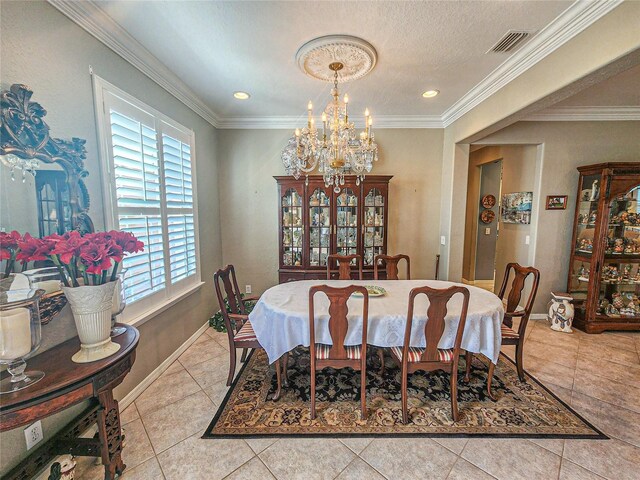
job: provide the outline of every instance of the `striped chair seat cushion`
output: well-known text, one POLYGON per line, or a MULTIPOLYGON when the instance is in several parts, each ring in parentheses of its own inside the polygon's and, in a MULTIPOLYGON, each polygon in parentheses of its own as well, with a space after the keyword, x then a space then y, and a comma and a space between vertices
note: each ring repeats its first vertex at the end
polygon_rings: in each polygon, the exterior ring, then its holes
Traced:
MULTIPOLYGON (((425 348, 415 347, 409 347, 408 354, 408 362, 419 362, 423 353, 425 350, 425 348)), ((454 355, 454 349, 437 349, 439 361, 444 362, 452 362, 454 355)), ((403 347, 396 346, 391 348, 392 352, 399 358, 402 359, 403 347)))
MULTIPOLYGON (((329 359, 329 352, 331 348, 331 345, 320 344, 316 343, 316 359, 321 360, 329 359)), ((361 345, 346 346, 345 344, 345 348, 347 353, 347 358, 353 360, 357 360, 361 358, 361 345)))
POLYGON ((501 326, 501 332, 502 338, 515 338, 515 339, 519 338, 519 334, 515 331, 509 327, 503 324, 501 326))
POLYGON ((234 341, 257 341, 257 338, 250 321, 246 321, 239 331, 234 337, 234 341))

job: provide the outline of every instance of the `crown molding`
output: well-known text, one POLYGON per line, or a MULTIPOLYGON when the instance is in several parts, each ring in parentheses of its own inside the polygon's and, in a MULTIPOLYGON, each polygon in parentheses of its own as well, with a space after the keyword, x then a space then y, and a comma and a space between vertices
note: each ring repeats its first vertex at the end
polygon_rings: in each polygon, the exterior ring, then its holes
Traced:
POLYGON ((91 0, 80 1, 48 0, 50 4, 147 76, 216 128, 219 122, 217 115, 174 73, 154 56, 142 45, 91 0))
MULTIPOLYGON (((598 0, 594 1, 576 1, 548 25, 449 108, 442 115, 412 116, 381 115, 375 117, 374 128, 444 128, 462 116, 603 16, 621 4, 623 0, 598 0)), ((298 116, 220 117, 204 102, 175 74, 91 0, 80 1, 48 0, 50 4, 139 70, 216 128, 227 129, 293 129, 299 126, 306 118, 298 116)), ((638 120, 638 113, 634 107, 594 107, 573 107, 552 109, 530 116, 527 121, 638 120)), ((355 124, 363 124, 364 118, 354 117, 355 124)))
POLYGON ((451 124, 502 88, 537 63, 602 17, 620 5, 623 0, 599 0, 595 1, 576 1, 505 61, 443 113, 442 120, 445 127, 451 124))
POLYGON ((640 121, 640 106, 576 106, 574 107, 560 107, 550 108, 538 113, 531 115, 522 121, 640 121))
MULTIPOLYGON (((216 128, 227 129, 293 129, 301 127, 306 121, 306 116, 263 116, 259 117, 232 117, 220 118, 216 128)), ((443 128, 443 124, 439 115, 427 116, 406 116, 380 115, 374 117, 374 129, 425 128, 443 128)), ((364 125, 364 117, 360 116, 350 117, 348 118, 357 125, 364 125)))

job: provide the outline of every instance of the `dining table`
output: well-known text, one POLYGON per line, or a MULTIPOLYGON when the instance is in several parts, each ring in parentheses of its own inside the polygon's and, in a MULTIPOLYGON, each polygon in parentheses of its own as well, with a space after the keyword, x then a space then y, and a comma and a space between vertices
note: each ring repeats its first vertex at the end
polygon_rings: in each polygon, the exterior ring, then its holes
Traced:
MULTIPOLYGON (((309 288, 315 285, 328 285, 334 287, 344 287, 350 285, 376 286, 384 288, 384 294, 377 296, 369 296, 367 344, 379 347, 402 346, 406 329, 409 295, 412 289, 426 286, 438 289, 461 285, 469 289, 470 297, 466 321, 460 348, 469 352, 482 354, 495 365, 499 357, 501 345, 501 328, 504 312, 502 300, 493 293, 473 286, 439 280, 303 280, 279 284, 264 291, 249 317, 258 340, 266 352, 269 363, 273 363, 298 346, 309 346, 310 339, 309 306, 309 288)), ((446 349, 453 348, 462 308, 462 295, 455 295, 448 303, 444 331, 437 348, 446 349)), ((363 298, 352 295, 348 301, 348 329, 344 345, 356 345, 362 342, 363 308, 363 298)), ((426 347, 425 327, 429 302, 425 294, 415 298, 414 314, 410 342, 412 347, 426 347)), ((332 344, 329 328, 328 297, 318 292, 315 299, 315 337, 317 343, 332 344)))

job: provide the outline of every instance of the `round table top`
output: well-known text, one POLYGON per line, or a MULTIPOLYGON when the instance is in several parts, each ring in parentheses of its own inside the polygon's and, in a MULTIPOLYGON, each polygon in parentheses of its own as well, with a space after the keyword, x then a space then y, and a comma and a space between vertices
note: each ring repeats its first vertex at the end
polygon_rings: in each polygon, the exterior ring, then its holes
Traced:
MULTIPOLYGON (((378 314, 402 314, 406 316, 410 291, 414 288, 426 286, 433 288, 442 289, 454 286, 462 286, 469 289, 470 295, 468 314, 490 314, 503 309, 502 301, 492 292, 469 285, 451 282, 434 280, 303 280, 280 284, 270 288, 262 294, 259 301, 272 310, 284 313, 299 315, 308 317, 309 287, 317 285, 327 285, 335 287, 344 287, 350 285, 373 285, 382 287, 386 290, 386 294, 380 297, 369 296, 369 319, 378 314)), ((451 300, 449 306, 450 313, 454 314, 461 311, 462 299, 461 295, 456 295, 451 300)), ((325 311, 328 306, 328 301, 325 295, 318 293, 315 300, 317 312, 325 311)), ((352 296, 348 304, 352 312, 361 311, 362 297, 352 296)), ((425 296, 416 297, 415 311, 417 315, 423 306, 425 315, 428 302, 425 296)))
MULTIPOLYGON (((33 405, 40 400, 44 401, 49 400, 57 394, 63 395, 76 385, 81 386, 85 384, 87 380, 114 365, 134 351, 138 343, 139 333, 134 326, 122 325, 126 327, 126 332, 112 339, 116 343, 121 345, 120 351, 104 359, 88 363, 75 363, 70 359, 80 348, 79 338, 75 337, 66 341, 27 360, 26 372, 33 370, 38 370, 45 373, 44 378, 29 387, 10 393, 0 394, 0 413, 18 408, 23 404, 33 405)), ((2 378, 8 377, 8 372, 3 372, 2 378)))

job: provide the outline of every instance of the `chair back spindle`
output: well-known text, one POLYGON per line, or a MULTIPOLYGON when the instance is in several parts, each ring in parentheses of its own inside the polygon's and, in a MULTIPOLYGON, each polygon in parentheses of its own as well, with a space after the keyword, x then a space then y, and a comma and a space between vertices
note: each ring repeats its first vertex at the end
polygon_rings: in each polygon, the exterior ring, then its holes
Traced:
POLYGON ((529 275, 533 275, 533 282, 525 306, 523 307, 524 315, 522 315, 519 330, 523 333, 529 318, 536 296, 539 283, 540 275, 539 271, 533 267, 524 267, 516 263, 509 263, 506 267, 504 278, 498 295, 500 299, 505 299, 505 295, 511 272, 514 272, 513 279, 506 301, 505 324, 512 328, 512 318, 508 315, 517 311, 520 304, 527 279, 529 275))
POLYGON ((315 293, 322 292, 329 298, 329 322, 328 326, 332 342, 328 358, 332 360, 344 360, 348 359, 347 351, 344 343, 348 330, 348 307, 347 303, 352 294, 356 292, 363 294, 363 330, 362 339, 363 357, 365 352, 366 346, 368 315, 368 308, 369 302, 368 293, 365 287, 352 285, 347 287, 332 287, 324 285, 310 287, 309 294, 310 343, 312 351, 312 359, 315 353, 315 293))
POLYGON ((244 303, 240 294, 233 265, 229 265, 214 272, 214 283, 220 309, 229 335, 231 339, 238 328, 235 321, 232 321, 228 313, 246 315, 246 311, 244 303), (229 306, 230 313, 228 310, 225 303, 225 299, 229 306))
POLYGON ((406 272, 406 279, 411 280, 410 271, 410 259, 408 255, 400 254, 393 256, 378 254, 374 260, 374 279, 379 279, 378 271, 381 264, 384 264, 386 273, 386 280, 399 280, 398 271, 398 264, 402 259, 406 260, 407 269, 406 272))
POLYGON ((356 254, 346 255, 330 254, 327 258, 327 279, 330 280, 333 269, 337 261, 338 267, 338 280, 351 280, 351 264, 352 260, 355 260, 358 268, 358 279, 363 280, 362 265, 362 257, 356 254))
POLYGON ((429 305, 427 312, 427 320, 425 324, 425 335, 426 347, 421 357, 420 362, 439 362, 438 345, 444 331, 448 303, 454 295, 460 293, 463 297, 462 309, 454 344, 454 359, 458 355, 466 321, 470 294, 468 288, 457 286, 453 286, 446 289, 434 289, 426 286, 412 289, 409 298, 409 305, 403 350, 403 360, 408 358, 415 303, 415 298, 419 295, 424 294, 428 297, 429 305))

